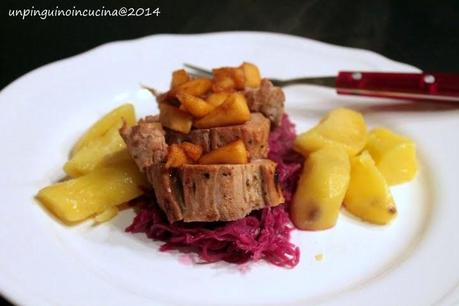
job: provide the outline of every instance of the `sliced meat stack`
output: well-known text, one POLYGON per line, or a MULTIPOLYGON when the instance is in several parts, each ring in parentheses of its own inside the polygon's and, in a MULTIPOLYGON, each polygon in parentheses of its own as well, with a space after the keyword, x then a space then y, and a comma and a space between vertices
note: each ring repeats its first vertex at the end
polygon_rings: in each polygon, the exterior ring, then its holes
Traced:
POLYGON ((283 112, 284 94, 280 88, 274 87, 269 80, 263 79, 259 89, 247 89, 244 93, 251 112, 251 119, 244 124, 204 129, 194 129, 188 134, 182 134, 162 127, 157 116, 149 116, 141 120, 133 127, 122 126, 120 133, 127 145, 130 154, 138 166, 146 175, 154 190, 158 204, 166 214, 169 222, 183 221, 188 222, 199 221, 203 222, 236 220, 242 218, 254 210, 282 204, 284 199, 278 183, 278 175, 276 169, 276 163, 268 159, 268 140, 271 124, 277 127, 283 112), (204 154, 240 139, 244 142, 250 158, 250 164, 214 164, 210 165, 186 164, 178 168, 167 168, 165 163, 168 152, 168 145, 181 143, 186 141, 202 146, 204 154))

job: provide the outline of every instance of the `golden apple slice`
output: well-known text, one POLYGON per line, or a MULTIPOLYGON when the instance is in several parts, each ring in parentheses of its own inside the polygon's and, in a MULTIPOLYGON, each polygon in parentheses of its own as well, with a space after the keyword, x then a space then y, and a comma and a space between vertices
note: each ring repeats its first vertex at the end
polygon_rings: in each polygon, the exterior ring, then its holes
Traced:
POLYGON ((352 110, 344 108, 338 108, 328 113, 319 123, 319 124, 308 131, 297 136, 295 143, 295 149, 299 152, 306 156, 312 152, 326 146, 340 146, 344 147, 351 157, 360 152, 365 146, 367 134, 367 128, 362 114, 352 110))
POLYGON ((292 220, 296 227, 306 230, 321 230, 333 227, 336 223, 343 200, 349 183, 350 175, 350 164, 347 152, 342 147, 325 147, 309 155, 304 164, 303 171, 298 184, 290 210, 292 220))
POLYGON ((376 166, 371 156, 367 151, 363 151, 362 153, 351 160, 351 176, 348 189, 344 201, 344 207, 352 214, 368 222, 381 225, 389 223, 396 216, 397 210, 388 185, 383 176, 376 166))
POLYGON ((410 139, 384 128, 376 128, 369 133, 366 148, 374 160, 376 165, 386 180, 389 185, 394 185, 404 183, 411 180, 415 177, 417 170, 416 147, 415 143, 410 139))

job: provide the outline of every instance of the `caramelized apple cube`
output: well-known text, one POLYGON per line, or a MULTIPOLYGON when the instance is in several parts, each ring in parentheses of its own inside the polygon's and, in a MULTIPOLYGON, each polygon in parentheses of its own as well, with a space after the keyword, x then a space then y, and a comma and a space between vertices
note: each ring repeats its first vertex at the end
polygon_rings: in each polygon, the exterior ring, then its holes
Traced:
POLYGON ((177 168, 182 166, 185 164, 189 163, 188 160, 187 155, 186 155, 184 150, 177 144, 173 144, 168 147, 168 152, 166 164, 166 168, 177 168))
POLYGON ((187 135, 190 131, 193 123, 192 116, 186 112, 179 109, 173 106, 163 103, 159 104, 160 111, 159 120, 163 126, 170 129, 187 135))
POLYGON ((212 85, 212 81, 209 79, 203 78, 199 78, 201 79, 196 79, 190 80, 176 87, 173 91, 173 93, 177 94, 178 93, 185 93, 194 96, 198 97, 203 95, 205 94, 211 89, 212 85))
POLYGON ((215 108, 212 105, 208 103, 204 100, 198 97, 193 96, 185 93, 179 93, 178 92, 177 97, 181 103, 181 107, 182 105, 186 110, 187 111, 195 117, 199 118, 204 116, 208 114, 208 113, 215 108))
POLYGON ((213 93, 208 96, 206 100, 208 101, 206 102, 213 106, 216 107, 221 106, 219 105, 223 104, 230 94, 229 92, 216 92, 218 93, 213 93))
POLYGON ((240 90, 244 89, 245 83, 245 77, 243 69, 240 67, 224 67, 220 68, 214 69, 212 71, 214 78, 214 80, 218 81, 219 80, 228 78, 232 80, 234 84, 234 89, 239 90, 240 90))
POLYGON ((198 128, 209 128, 214 127, 231 125, 242 124, 250 119, 250 111, 247 105, 246 99, 243 94, 239 93, 232 93, 226 100, 225 102, 213 110, 208 114, 195 122, 195 126, 198 128))
POLYGON ((180 146, 183 150, 189 159, 190 159, 195 162, 197 162, 200 158, 203 152, 203 150, 202 146, 188 142, 184 142, 180 144, 180 146))
POLYGON ((233 79, 229 77, 222 77, 218 79, 216 79, 213 81, 212 90, 214 93, 225 92, 231 92, 235 91, 235 83, 233 79))
POLYGON ((173 89, 189 81, 190 79, 190 78, 187 72, 183 69, 180 69, 173 72, 172 75, 171 86, 170 84, 171 89, 173 89))
POLYGON ((199 164, 244 164, 248 163, 248 153, 244 143, 241 139, 233 142, 219 148, 213 150, 203 155, 199 160, 199 164))
POLYGON ((260 87, 261 79, 261 75, 259 70, 257 66, 251 63, 245 62, 241 65, 245 78, 245 86, 251 88, 256 88, 260 87))

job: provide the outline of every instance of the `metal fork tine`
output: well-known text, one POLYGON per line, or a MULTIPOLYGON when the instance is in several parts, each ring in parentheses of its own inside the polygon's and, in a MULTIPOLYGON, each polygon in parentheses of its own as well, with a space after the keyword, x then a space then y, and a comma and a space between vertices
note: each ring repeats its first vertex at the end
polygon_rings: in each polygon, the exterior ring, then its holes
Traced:
POLYGON ((193 74, 203 76, 201 75, 210 76, 211 74, 211 72, 210 71, 203 68, 198 67, 190 64, 185 63, 184 66, 189 69, 194 70, 194 74, 192 71, 193 74), (196 73, 197 72, 199 73, 196 73))
POLYGON ((188 74, 192 77, 197 78, 205 77, 208 75, 204 75, 200 73, 189 72, 188 74))

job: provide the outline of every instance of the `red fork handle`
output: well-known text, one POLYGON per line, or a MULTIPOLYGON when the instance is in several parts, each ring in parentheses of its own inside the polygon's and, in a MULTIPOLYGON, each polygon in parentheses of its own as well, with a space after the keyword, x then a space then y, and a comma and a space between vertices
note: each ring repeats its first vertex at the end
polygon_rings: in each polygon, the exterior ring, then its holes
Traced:
POLYGON ((455 102, 459 102, 459 74, 433 73, 402 73, 342 71, 338 75, 336 82, 336 89, 338 94, 366 96, 413 100, 455 102))

